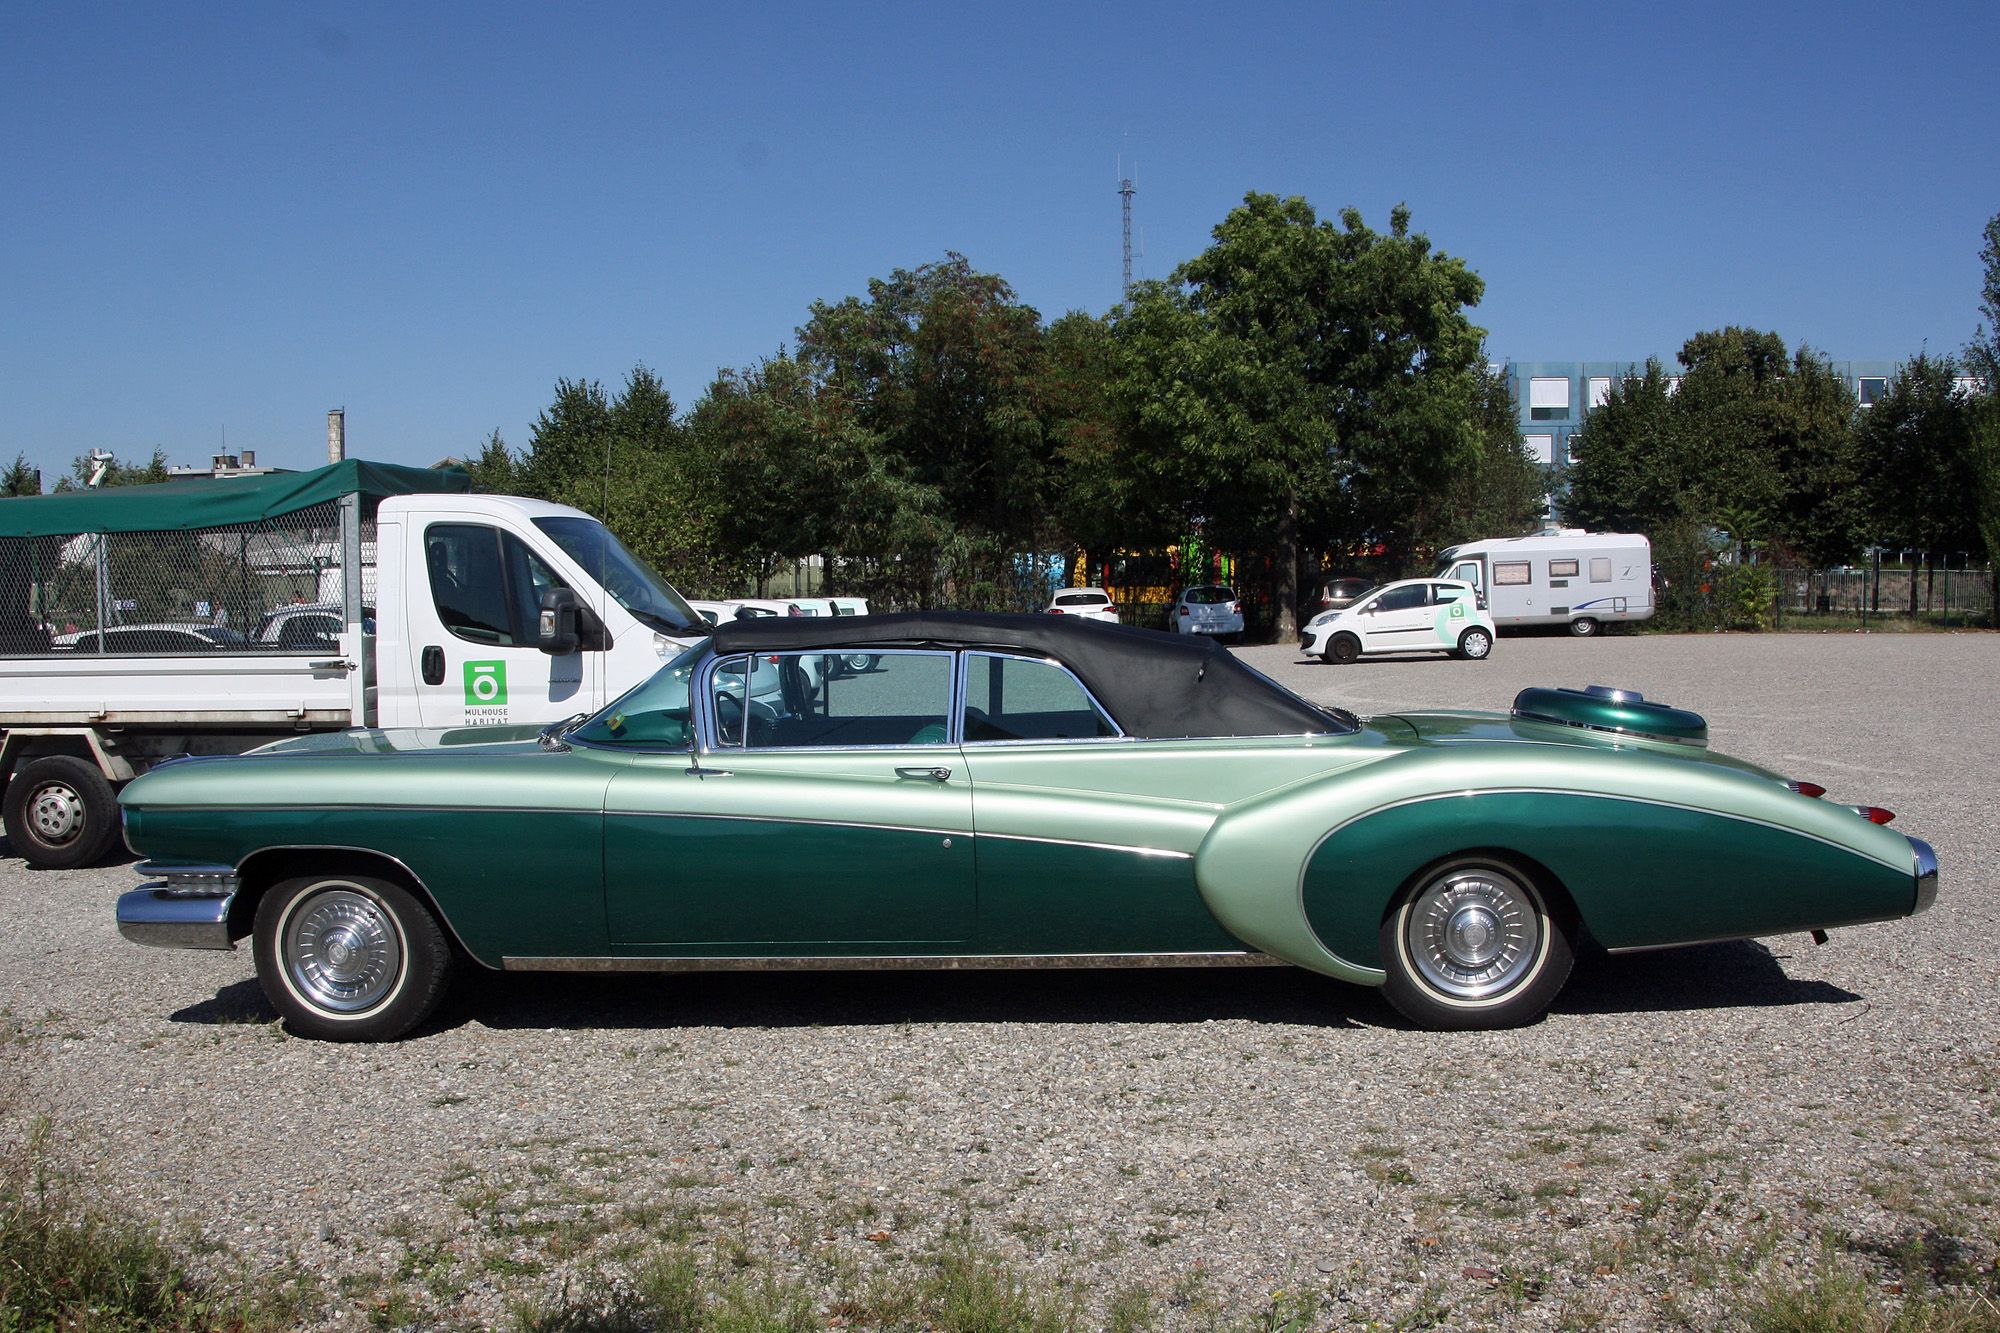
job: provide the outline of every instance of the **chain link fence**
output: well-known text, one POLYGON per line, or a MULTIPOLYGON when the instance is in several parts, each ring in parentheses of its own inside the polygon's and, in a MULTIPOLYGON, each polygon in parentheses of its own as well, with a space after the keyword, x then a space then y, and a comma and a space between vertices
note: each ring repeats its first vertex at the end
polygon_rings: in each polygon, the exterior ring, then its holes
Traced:
MULTIPOLYGON (((345 576, 338 503, 330 502, 261 522, 204 529, 0 538, 0 654, 15 656, 52 654, 323 653, 338 647, 345 576)), ((375 522, 365 518, 361 525, 363 603, 372 609, 375 590, 375 522)))

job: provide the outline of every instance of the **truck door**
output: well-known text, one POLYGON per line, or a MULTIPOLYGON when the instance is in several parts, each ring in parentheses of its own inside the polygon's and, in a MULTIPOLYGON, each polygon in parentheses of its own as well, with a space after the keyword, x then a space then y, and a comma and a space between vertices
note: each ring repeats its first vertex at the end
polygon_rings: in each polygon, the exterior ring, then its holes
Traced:
POLYGON ((426 727, 540 724, 589 709, 593 695, 585 659, 601 655, 581 651, 557 658, 535 647, 541 594, 548 589, 568 586, 518 535, 480 522, 445 520, 412 527, 407 594, 408 644, 421 724, 426 727))

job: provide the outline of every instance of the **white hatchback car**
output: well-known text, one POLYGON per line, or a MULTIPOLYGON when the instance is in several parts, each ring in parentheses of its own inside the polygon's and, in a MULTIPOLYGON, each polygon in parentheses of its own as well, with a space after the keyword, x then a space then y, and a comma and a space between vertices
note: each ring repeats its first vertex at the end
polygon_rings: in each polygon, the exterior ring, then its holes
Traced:
POLYGON ((1411 579, 1380 585, 1342 609, 1327 611, 1313 617, 1301 634, 1301 650, 1332 663, 1349 663, 1364 655, 1439 651, 1462 659, 1483 660, 1490 656, 1496 634, 1482 594, 1469 582, 1438 579, 1411 579))
POLYGON ((1240 600, 1232 587, 1221 585, 1203 585, 1188 588, 1183 591, 1170 611, 1166 627, 1169 632, 1215 636, 1240 635, 1245 630, 1240 600))
POLYGON ((1064 588, 1056 592, 1048 609, 1049 613, 1079 616, 1109 623, 1119 623, 1120 618, 1115 605, 1105 590, 1097 587, 1064 588))

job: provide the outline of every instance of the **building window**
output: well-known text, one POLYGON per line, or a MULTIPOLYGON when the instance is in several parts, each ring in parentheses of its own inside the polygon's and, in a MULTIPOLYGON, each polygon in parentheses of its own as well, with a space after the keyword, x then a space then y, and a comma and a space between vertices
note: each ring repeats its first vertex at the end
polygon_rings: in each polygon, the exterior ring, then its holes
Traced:
POLYGON ((1505 586, 1528 585, 1531 580, 1531 564, 1525 560, 1517 562, 1496 562, 1493 566, 1493 581, 1496 586, 1505 586))
POLYGON ((1863 377, 1858 380, 1860 404, 1864 407, 1871 406, 1886 394, 1887 379, 1879 377, 1863 377))
POLYGON ((1579 570, 1579 563, 1577 559, 1551 559, 1549 566, 1549 574, 1551 578, 1568 578, 1577 577, 1579 570))
POLYGON ((1588 380, 1588 407, 1593 410, 1602 405, 1610 393, 1613 382, 1610 377, 1593 377, 1588 380))
POLYGON ((1522 437, 1533 460, 1542 464, 1552 464, 1553 458, 1554 435, 1550 434, 1527 434, 1522 437))
POLYGON ((1535 421, 1564 421, 1569 419, 1570 405, 1570 381, 1566 378, 1538 378, 1530 380, 1530 418, 1535 421))

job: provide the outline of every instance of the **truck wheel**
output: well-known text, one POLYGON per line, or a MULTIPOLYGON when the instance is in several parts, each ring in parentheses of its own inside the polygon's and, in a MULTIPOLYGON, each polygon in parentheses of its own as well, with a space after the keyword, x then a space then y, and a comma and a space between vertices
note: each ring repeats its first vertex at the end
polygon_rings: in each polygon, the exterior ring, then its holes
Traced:
POLYGON ((1601 627, 1598 621, 1589 617, 1581 617, 1569 622, 1569 632, 1576 637, 1591 637, 1599 634, 1601 627))
POLYGON ((1360 657, 1361 647, 1359 640, 1350 634, 1343 633, 1334 636, 1323 655, 1323 661, 1334 664, 1351 664, 1360 657))
POLYGON ((1475 626, 1467 629, 1460 637, 1455 655, 1463 659, 1474 660, 1483 660, 1489 658, 1492 648, 1492 635, 1483 628, 1475 626))
POLYGON ((1380 929, 1379 942, 1387 976, 1382 991, 1393 1006, 1414 1023, 1432 1029, 1460 1030, 1518 1026, 1538 1019, 1562 988, 1572 968, 1576 929, 1564 903, 1551 901, 1532 876, 1495 858, 1477 855, 1452 858, 1420 874, 1402 893, 1380 929))
POLYGON ((389 881, 364 876, 324 875, 289 879, 272 887, 259 903, 254 933, 254 955, 260 984, 273 1005, 298 1035, 337 1041, 389 1041, 401 1036, 429 1015, 448 985, 451 967, 450 944, 430 911, 411 892, 389 881))
POLYGON ((94 864, 122 841, 117 802, 111 786, 94 764, 74 756, 58 755, 36 759, 16 772, 7 788, 3 812, 9 843, 29 864, 41 869, 68 869, 94 864))

